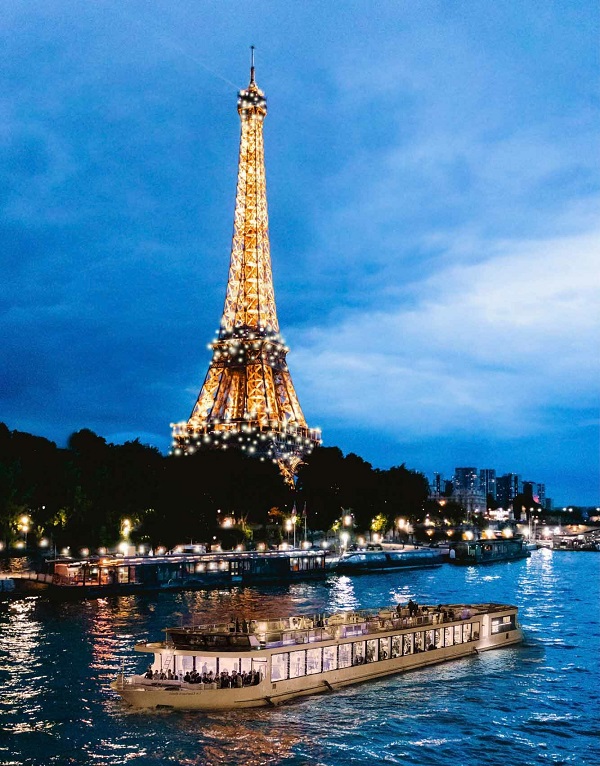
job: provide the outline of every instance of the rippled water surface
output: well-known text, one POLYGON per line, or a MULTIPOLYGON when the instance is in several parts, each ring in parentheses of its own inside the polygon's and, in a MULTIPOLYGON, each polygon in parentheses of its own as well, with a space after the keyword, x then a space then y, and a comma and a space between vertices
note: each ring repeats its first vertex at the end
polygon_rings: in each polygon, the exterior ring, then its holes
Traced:
POLYGON ((335 577, 316 583, 300 583, 278 588, 251 588, 119 597, 70 603, 54 603, 35 597, 11 603, 8 611, 0 613, 0 765, 74 765, 241 764, 390 764, 526 766, 533 764, 599 764, 600 720, 598 657, 600 643, 599 554, 539 551, 527 560, 478 568, 444 567, 440 569, 378 575, 335 577), (525 644, 293 702, 280 707, 213 714, 165 712, 131 712, 107 686, 123 664, 127 673, 145 667, 144 657, 132 652, 134 641, 159 638, 162 629, 194 614, 210 619, 220 614, 269 615, 382 605, 411 597, 423 603, 498 601, 517 603, 526 638, 525 644))

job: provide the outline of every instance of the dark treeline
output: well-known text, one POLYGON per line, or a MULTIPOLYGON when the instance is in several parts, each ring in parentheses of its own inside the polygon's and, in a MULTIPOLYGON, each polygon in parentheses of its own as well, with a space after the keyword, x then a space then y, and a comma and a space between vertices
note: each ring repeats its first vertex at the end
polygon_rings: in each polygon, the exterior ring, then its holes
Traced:
POLYGON ((299 515, 306 504, 310 529, 327 530, 339 519, 343 509, 354 514, 355 529, 370 529, 374 516, 392 523, 398 513, 412 519, 422 515, 429 488, 425 476, 401 466, 379 471, 354 453, 346 456, 337 448, 318 448, 300 468, 295 492, 284 484, 276 466, 233 450, 200 452, 188 457, 164 457, 159 451, 136 440, 115 446, 86 428, 73 434, 64 449, 44 438, 10 430, 0 422, 0 539, 11 545, 20 540, 32 545, 44 536, 56 546, 91 547, 114 545, 121 537, 125 518, 131 523, 130 541, 169 546, 191 540, 209 542, 216 536, 226 545, 226 532, 219 525, 219 519, 234 516, 245 530, 255 529, 255 537, 265 539, 268 524, 271 536, 295 504, 299 515))

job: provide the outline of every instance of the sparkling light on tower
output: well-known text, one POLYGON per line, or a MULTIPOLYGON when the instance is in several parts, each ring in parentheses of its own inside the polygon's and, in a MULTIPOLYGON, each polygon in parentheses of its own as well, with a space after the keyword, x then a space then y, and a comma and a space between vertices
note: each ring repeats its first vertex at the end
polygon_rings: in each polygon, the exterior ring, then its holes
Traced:
POLYGON ((286 480, 291 481, 296 468, 304 456, 321 442, 320 430, 308 428, 286 362, 287 348, 280 334, 276 310, 270 256, 263 137, 263 122, 267 113, 266 98, 255 82, 254 56, 253 52, 249 87, 239 92, 237 108, 241 121, 241 132, 234 225, 229 274, 224 308, 218 335, 210 346, 213 355, 201 390, 188 422, 172 424, 174 454, 190 454, 197 449, 234 446, 263 459, 269 458, 278 464, 286 480))

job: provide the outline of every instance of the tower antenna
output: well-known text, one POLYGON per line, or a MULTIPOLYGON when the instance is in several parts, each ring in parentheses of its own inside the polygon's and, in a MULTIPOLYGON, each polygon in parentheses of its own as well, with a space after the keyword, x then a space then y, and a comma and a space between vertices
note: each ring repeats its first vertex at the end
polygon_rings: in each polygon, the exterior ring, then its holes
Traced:
POLYGON ((255 84, 255 70, 254 55, 255 47, 256 46, 252 45, 250 46, 251 52, 251 61, 250 82, 251 84, 255 84))

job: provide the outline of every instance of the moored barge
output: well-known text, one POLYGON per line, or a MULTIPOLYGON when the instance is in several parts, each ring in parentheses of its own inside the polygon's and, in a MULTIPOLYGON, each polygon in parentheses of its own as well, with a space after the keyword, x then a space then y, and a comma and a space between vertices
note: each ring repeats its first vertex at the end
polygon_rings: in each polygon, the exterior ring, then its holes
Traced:
POLYGON ((379 550, 364 550, 348 551, 341 556, 335 569, 340 573, 350 573, 354 574, 382 572, 406 569, 428 568, 441 566, 445 559, 441 550, 428 548, 417 548, 404 550, 397 549, 379 550))
POLYGON ((109 555, 77 559, 61 558, 45 562, 42 572, 36 573, 37 584, 62 597, 94 597, 115 593, 130 593, 171 589, 179 590, 217 587, 255 582, 275 582, 324 577, 328 574, 325 552, 320 550, 291 550, 283 551, 249 552, 173 553, 164 555, 114 556, 109 555))
POLYGON ((531 557, 531 553, 525 540, 521 538, 504 538, 502 539, 483 539, 451 543, 449 551, 449 562, 453 564, 466 565, 488 564, 531 557))
POLYGON ((144 674, 127 676, 120 674, 110 687, 135 708, 161 708, 213 710, 276 705, 296 697, 331 691, 351 684, 515 644, 523 640, 515 606, 487 603, 474 605, 458 604, 414 609, 394 608, 342 612, 329 615, 295 616, 277 619, 258 620, 166 629, 164 642, 137 644, 135 650, 152 656, 152 662, 144 674))

